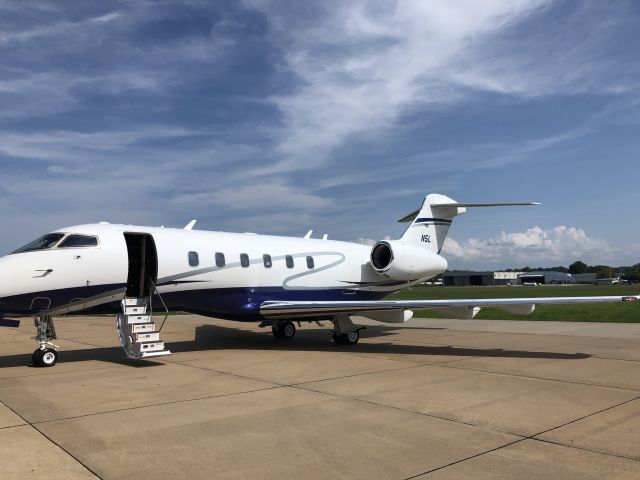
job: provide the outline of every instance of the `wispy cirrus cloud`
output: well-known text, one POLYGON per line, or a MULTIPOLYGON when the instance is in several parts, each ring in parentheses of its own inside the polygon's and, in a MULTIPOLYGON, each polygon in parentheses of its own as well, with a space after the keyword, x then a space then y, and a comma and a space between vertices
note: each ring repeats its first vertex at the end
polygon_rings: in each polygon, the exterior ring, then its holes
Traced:
MULTIPOLYGON (((256 172, 262 174, 320 167, 332 151, 356 135, 379 135, 411 112, 428 110, 437 111, 482 92, 526 98, 570 92, 574 94, 585 91, 612 92, 617 90, 602 61, 606 51, 596 44, 615 26, 599 26, 576 46, 576 32, 556 29, 552 46, 559 54, 548 56, 552 41, 536 32, 534 42, 523 42, 512 33, 518 27, 542 15, 552 6, 552 2, 540 0, 474 2, 470 1, 440 2, 405 1, 383 2, 362 1, 350 2, 327 2, 308 11, 301 9, 283 10, 279 1, 245 1, 262 11, 270 23, 270 39, 285 51, 280 68, 295 75, 299 80, 299 87, 271 98, 283 114, 283 123, 277 134, 277 162, 256 172)), ((568 21, 574 25, 581 19, 582 12, 568 15, 568 21)), ((532 151, 543 148, 532 140, 532 151)), ((510 157, 502 155, 501 161, 506 163, 510 157)))

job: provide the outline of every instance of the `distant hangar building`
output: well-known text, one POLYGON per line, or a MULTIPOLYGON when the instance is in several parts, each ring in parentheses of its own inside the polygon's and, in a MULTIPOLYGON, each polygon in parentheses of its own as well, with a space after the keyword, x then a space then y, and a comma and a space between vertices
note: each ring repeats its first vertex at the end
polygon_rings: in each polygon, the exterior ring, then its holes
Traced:
POLYGON ((448 271, 443 276, 443 282, 444 286, 486 286, 509 285, 514 285, 519 284, 519 275, 524 272, 497 271, 499 272, 485 271, 448 271))
POLYGON ((573 284, 575 281, 571 274, 557 271, 540 271, 538 272, 528 272, 520 274, 519 277, 520 283, 524 285, 527 284, 573 284))
MULTIPOLYGON (((501 285, 546 284, 554 285, 573 284, 603 284, 605 280, 598 280, 595 273, 576 274, 572 275, 568 273, 556 271, 536 271, 532 272, 512 271, 448 271, 443 274, 443 286, 497 286, 501 285)), ((606 279, 607 283, 610 280, 614 282, 618 279, 610 279, 606 279)))

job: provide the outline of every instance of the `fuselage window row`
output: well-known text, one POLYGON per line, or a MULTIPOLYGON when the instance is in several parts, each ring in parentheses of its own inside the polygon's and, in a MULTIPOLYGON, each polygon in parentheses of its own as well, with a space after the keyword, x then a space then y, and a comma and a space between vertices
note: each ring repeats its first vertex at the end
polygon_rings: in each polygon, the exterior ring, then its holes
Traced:
MULTIPOLYGON (((191 267, 195 267, 199 266, 199 257, 198 253, 194 251, 190 251, 188 254, 188 262, 191 267)), ((215 252, 215 263, 217 267, 221 268, 226 265, 226 261, 224 253, 220 252, 215 252)), ((240 253, 240 261, 241 267, 246 268, 250 267, 250 259, 247 253, 240 253)), ((271 255, 267 254, 263 254, 263 264, 265 268, 271 268, 273 265, 271 255)), ((285 262, 286 266, 289 270, 294 268, 294 259, 292 255, 285 255, 285 262)), ((306 256, 306 262, 308 269, 314 269, 314 260, 312 256, 306 256)))

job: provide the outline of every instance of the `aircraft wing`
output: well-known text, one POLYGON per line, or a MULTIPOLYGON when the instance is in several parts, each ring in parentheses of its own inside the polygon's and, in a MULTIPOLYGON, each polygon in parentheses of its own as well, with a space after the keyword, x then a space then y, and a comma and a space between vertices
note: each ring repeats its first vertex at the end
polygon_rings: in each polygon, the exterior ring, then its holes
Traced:
POLYGON ((544 297, 522 298, 468 299, 434 300, 389 300, 367 301, 266 301, 261 304, 260 310, 261 316, 276 318, 326 316, 341 314, 362 314, 368 312, 399 311, 411 309, 438 309, 452 316, 460 318, 472 318, 483 307, 496 307, 513 313, 526 314, 533 312, 535 305, 593 303, 608 303, 640 301, 640 295, 636 296, 601 296, 579 297, 544 297))

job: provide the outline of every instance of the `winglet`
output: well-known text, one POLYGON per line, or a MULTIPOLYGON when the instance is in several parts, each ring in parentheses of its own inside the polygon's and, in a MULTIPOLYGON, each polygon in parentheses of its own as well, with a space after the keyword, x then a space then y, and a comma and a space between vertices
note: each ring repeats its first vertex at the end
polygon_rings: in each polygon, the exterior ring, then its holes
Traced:
POLYGON ((197 221, 196 219, 192 219, 184 228, 184 230, 193 230, 193 228, 195 225, 197 221))
POLYGON ((304 238, 306 239, 310 239, 313 232, 312 228, 311 230, 310 230, 305 234, 304 238))

